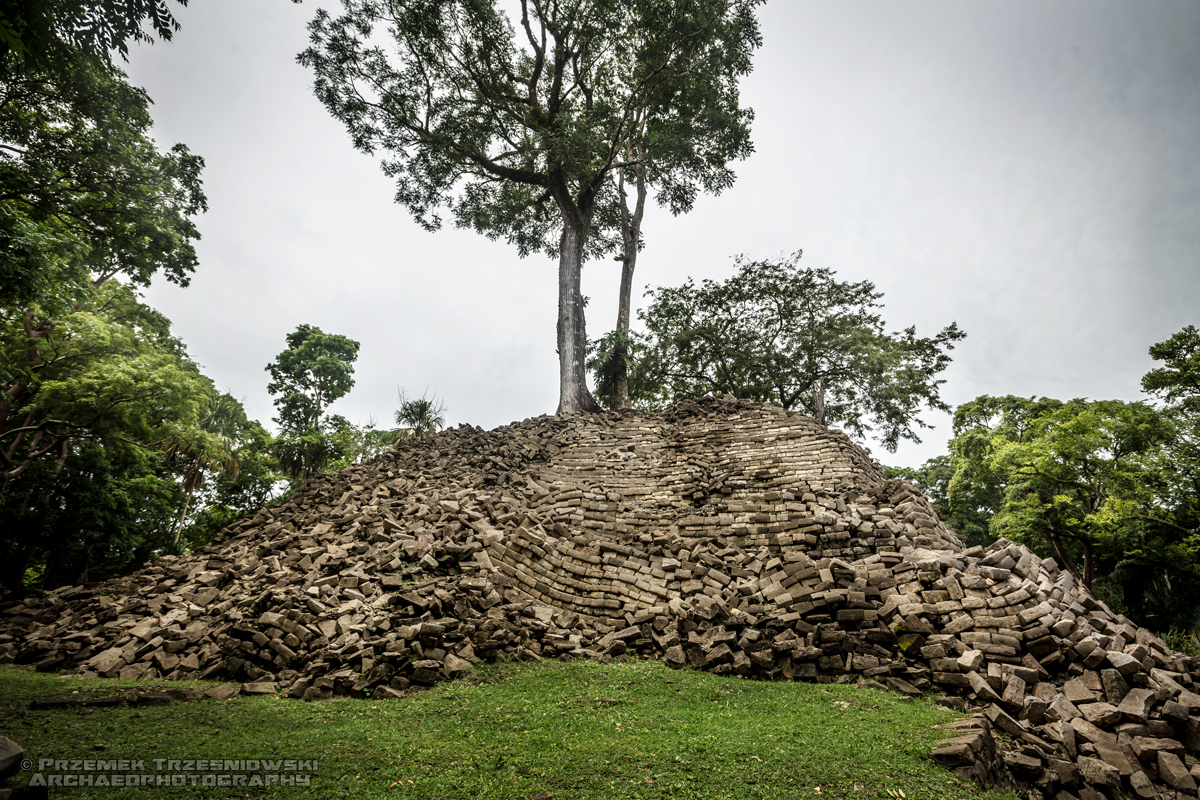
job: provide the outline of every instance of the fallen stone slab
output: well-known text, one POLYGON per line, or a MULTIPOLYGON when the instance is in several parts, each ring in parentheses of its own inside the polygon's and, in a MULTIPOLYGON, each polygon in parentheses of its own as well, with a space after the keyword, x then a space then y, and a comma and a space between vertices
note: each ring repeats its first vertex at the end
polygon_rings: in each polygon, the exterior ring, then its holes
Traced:
POLYGON ((238 696, 241 692, 241 686, 227 682, 204 692, 205 697, 218 700, 227 700, 238 696))
POLYGON ((24 751, 18 744, 4 736, 0 736, 0 779, 7 779, 21 771, 21 762, 24 757, 24 751))

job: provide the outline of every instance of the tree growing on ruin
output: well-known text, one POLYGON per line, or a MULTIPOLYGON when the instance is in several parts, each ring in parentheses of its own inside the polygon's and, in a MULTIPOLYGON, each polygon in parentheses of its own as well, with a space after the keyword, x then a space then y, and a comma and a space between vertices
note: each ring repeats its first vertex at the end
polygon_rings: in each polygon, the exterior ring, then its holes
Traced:
POLYGON ((856 436, 873 435, 892 453, 902 438, 920 442, 915 430, 927 426, 918 415, 922 407, 950 411, 940 397, 941 373, 950 363, 948 352, 965 334, 953 323, 931 338, 918 337, 914 327, 888 334, 877 311, 882 294, 868 281, 853 283, 837 281, 832 270, 800 268, 798 254, 772 261, 737 261, 738 273, 722 284, 707 279, 698 287, 690 280, 680 287, 660 287, 652 292, 652 302, 640 315, 647 329, 647 347, 638 364, 647 385, 673 401, 710 394, 725 394, 802 410, 823 424, 840 425, 856 436))
MULTIPOLYGON (((762 0, 522 0, 516 29, 494 0, 343 0, 344 13, 337 17, 320 10, 310 26, 312 44, 298 59, 315 72, 315 92, 332 114, 347 126, 355 146, 366 153, 384 152, 383 170, 397 181, 396 199, 429 231, 439 228, 447 211, 456 224, 516 244, 521 255, 539 251, 558 259, 559 414, 598 408, 585 383, 587 340, 580 283, 583 260, 616 247, 617 212, 609 179, 613 171, 638 165, 629 145, 677 136, 700 155, 723 150, 702 140, 711 120, 724 113, 737 124, 748 119, 737 107, 736 79, 750 69, 750 54, 760 41, 754 9, 762 0), (640 135, 638 111, 653 109, 640 135)), ((696 181, 682 178, 683 195, 696 181)))

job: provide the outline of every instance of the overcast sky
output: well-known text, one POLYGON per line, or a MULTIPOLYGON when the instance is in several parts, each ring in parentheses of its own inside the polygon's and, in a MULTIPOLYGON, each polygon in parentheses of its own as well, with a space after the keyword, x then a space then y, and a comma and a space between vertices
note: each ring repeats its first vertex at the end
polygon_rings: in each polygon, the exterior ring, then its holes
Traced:
MULTIPOLYGON (((883 294, 889 329, 911 326, 930 336, 954 320, 966 331, 942 391, 951 406, 984 394, 1140 399, 1139 377, 1152 366, 1146 349, 1200 317, 1200 2, 1082 0, 903 0, 770 0, 759 15, 764 39, 742 97, 755 111, 753 157, 737 165, 738 183, 720 196, 702 198, 688 217, 648 212, 636 285, 677 285, 688 277, 726 279, 737 253, 760 259, 803 248, 805 265, 833 269, 843 281, 871 280, 883 294)), ((187 290, 162 282, 146 293, 219 387, 244 400, 249 413, 269 425, 273 412, 265 367, 285 346, 285 336, 303 322, 361 341, 355 389, 332 409, 357 422, 390 422, 398 386, 445 400, 449 422, 491 427, 556 410, 556 263, 542 257, 519 259, 514 248, 467 231, 424 232, 392 201, 393 187, 374 159, 352 149, 347 133, 311 94, 311 75, 294 60, 307 43, 306 24, 321 4, 336 12, 338 0, 195 0, 186 8, 173 7, 183 27, 172 42, 134 48, 126 71, 154 99, 155 137, 163 148, 182 141, 208 162, 203 175, 210 211, 200 219, 199 268, 187 290)), ((620 268, 606 260, 584 266, 589 334, 613 328, 620 268)), ((945 450, 950 417, 927 411, 924 444, 872 452, 885 463, 914 466, 945 450)))

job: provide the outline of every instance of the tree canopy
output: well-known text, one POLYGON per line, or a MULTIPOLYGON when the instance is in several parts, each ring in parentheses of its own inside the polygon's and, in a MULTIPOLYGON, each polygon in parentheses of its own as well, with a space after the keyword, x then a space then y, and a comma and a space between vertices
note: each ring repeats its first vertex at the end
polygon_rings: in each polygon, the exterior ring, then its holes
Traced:
POLYGON ((995 436, 986 462, 1005 479, 1004 503, 991 523, 992 534, 1029 543, 1041 537, 1052 545, 1060 561, 1084 586, 1092 586, 1098 557, 1112 557, 1123 549, 1119 538, 1128 532, 1137 505, 1146 505, 1141 495, 1142 459, 1164 441, 1166 432, 1155 410, 1141 403, 1074 400, 1033 419, 1024 440, 995 436))
POLYGON ((303 324, 286 337, 288 347, 266 368, 273 380, 267 386, 269 394, 277 396, 274 401, 280 415, 275 420, 281 427, 281 434, 274 443, 274 451, 284 472, 301 480, 319 472, 330 462, 341 454, 322 418, 330 404, 347 394, 354 385, 353 364, 358 355, 359 343, 342 335, 327 334, 317 327, 303 324))
POLYGON ((280 415, 276 420, 284 430, 320 429, 322 416, 329 405, 349 392, 354 387, 353 364, 358 355, 359 343, 342 335, 325 333, 317 327, 303 324, 286 337, 288 348, 280 353, 274 362, 266 367, 272 378, 267 388, 270 395, 278 395, 274 401, 280 415))
POLYGON ((698 286, 690 280, 680 287, 661 287, 651 292, 652 301, 640 315, 646 327, 647 347, 638 360, 646 387, 675 400, 707 394, 726 394, 803 410, 825 424, 840 425, 856 436, 874 435, 891 452, 902 438, 920 442, 915 429, 928 426, 917 416, 922 406, 949 411, 939 394, 943 380, 937 377, 950 363, 948 352, 964 335, 953 322, 932 338, 919 338, 914 327, 888 334, 877 310, 881 295, 870 282, 839 282, 831 270, 800 268, 798 252, 790 257, 765 261, 737 260, 737 274, 721 284, 707 279, 698 286))
POLYGON ((541 251, 559 258, 557 342, 560 366, 560 413, 596 408, 585 383, 586 334, 579 273, 585 255, 606 252, 614 245, 615 205, 604 196, 611 172, 623 166, 635 138, 650 146, 688 150, 693 156, 663 160, 662 180, 670 202, 683 207, 733 145, 721 138, 731 131, 734 139, 749 114, 738 108, 736 79, 750 70, 750 53, 761 43, 753 9, 762 0, 568 0, 564 2, 520 1, 519 34, 496 2, 449 0, 409 3, 343 0, 344 13, 336 18, 321 10, 310 26, 312 45, 298 58, 315 72, 315 91, 333 115, 347 126, 355 146, 367 153, 385 150, 384 172, 396 180, 396 198, 426 229, 437 229, 447 211, 458 225, 515 243, 522 254, 541 251), (393 39, 388 50, 376 42, 385 36, 393 39))
POLYGON ((39 303, 34 325, 75 304, 94 285, 117 275, 135 285, 146 286, 156 274, 185 286, 197 262, 193 244, 200 236, 192 219, 208 207, 199 180, 204 161, 180 144, 162 153, 150 137, 149 101, 144 91, 129 85, 120 72, 81 58, 55 74, 31 71, 6 77, 0 99, 0 242, 0 306, 39 303))
POLYGON ((0 0, 0 578, 8 588, 107 579, 170 549, 200 544, 215 533, 214 523, 262 505, 278 479, 265 449, 269 438, 232 397, 220 394, 192 361, 163 316, 141 302, 137 290, 161 275, 185 287, 197 263, 195 217, 207 208, 199 177, 204 162, 181 145, 161 151, 150 137, 149 98, 111 63, 112 50, 125 55, 128 40, 168 39, 177 26, 165 1, 0 0), (203 496, 199 515, 190 505, 193 496, 203 496))
MULTIPOLYGON (((118 281, 108 281, 34 340, 29 337, 23 316, 0 317, 0 343, 3 366, 18 378, 5 384, 7 392, 0 396, 0 488, 0 561, 9 565, 5 579, 12 586, 33 563, 38 552, 66 545, 53 536, 70 534, 70 525, 54 528, 64 517, 65 490, 73 475, 82 481, 92 471, 99 485, 112 480, 113 503, 122 492, 141 493, 134 506, 156 497, 174 510, 174 482, 159 455, 164 441, 191 438, 202 408, 213 388, 187 356, 182 344, 170 334, 168 320, 139 302, 132 288, 118 281)), ((88 523, 85 529, 113 531, 100 525, 99 518, 88 523)), ((109 502, 97 494, 97 502, 109 502)))
POLYGON ((950 471, 945 508, 948 523, 971 544, 987 544, 1001 536, 1027 544, 1044 555, 1052 555, 1074 576, 1138 621, 1159 630, 1200 625, 1200 521, 1197 517, 1200 469, 1191 443, 1196 442, 1197 426, 1183 411, 1193 394, 1187 387, 1187 329, 1150 350, 1164 365, 1149 372, 1143 384, 1172 398, 1162 409, 1136 402, 982 396, 956 409, 948 465, 942 456, 916 471, 921 481, 950 471))
MULTIPOLYGON (((168 41, 180 28, 165 0, 0 0, 0 63, 13 63, 21 67, 56 70, 82 57, 101 63, 108 63, 112 51, 117 51, 123 58, 127 56, 129 41, 152 43, 156 35, 168 41), (147 22, 152 32, 144 30, 147 22)), ((181 6, 187 6, 187 0, 177 0, 181 6)))

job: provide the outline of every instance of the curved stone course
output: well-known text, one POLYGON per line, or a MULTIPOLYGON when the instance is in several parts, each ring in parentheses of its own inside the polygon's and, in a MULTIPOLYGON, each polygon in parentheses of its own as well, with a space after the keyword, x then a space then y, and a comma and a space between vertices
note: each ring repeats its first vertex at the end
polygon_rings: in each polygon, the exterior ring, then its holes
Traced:
POLYGON ((1074 800, 1195 797, 1200 743, 1200 661, 1182 656, 1097 601, 1054 563, 1008 541, 968 550, 910 484, 889 480, 860 447, 802 415, 743 401, 705 399, 660 414, 620 413, 532 419, 488 432, 465 426, 398 447, 373 463, 310 481, 291 501, 233 525, 218 542, 183 558, 166 557, 123 579, 0 602, 0 660, 37 664, 39 669, 124 678, 202 678, 244 681, 308 699, 344 694, 390 697, 469 672, 481 660, 643 656, 721 673, 773 679, 871 682, 911 694, 934 691, 982 712, 933 757, 980 783, 1018 780, 1030 796, 1074 800))

